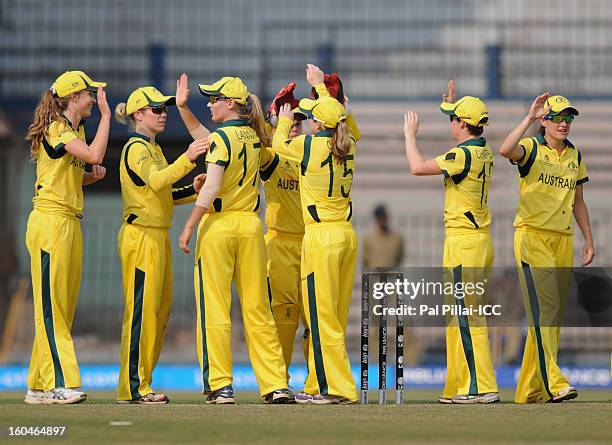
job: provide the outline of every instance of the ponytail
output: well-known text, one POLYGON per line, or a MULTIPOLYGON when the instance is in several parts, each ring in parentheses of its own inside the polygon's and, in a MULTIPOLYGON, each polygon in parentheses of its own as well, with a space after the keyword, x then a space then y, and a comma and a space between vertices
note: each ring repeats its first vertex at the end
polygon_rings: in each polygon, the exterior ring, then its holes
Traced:
POLYGON ((546 132, 545 127, 542 125, 540 125, 539 130, 538 128, 537 134, 539 134, 544 137, 546 132))
POLYGON ((259 99, 255 94, 250 94, 245 105, 236 103, 236 111, 241 119, 247 120, 248 124, 256 133, 263 147, 270 147, 271 143, 270 138, 265 130, 265 122, 263 110, 259 99))
POLYGON ((351 146, 348 126, 345 121, 338 122, 338 124, 334 132, 332 139, 331 149, 332 155, 335 161, 339 164, 344 163, 351 146))
POLYGON ((29 127, 25 140, 31 140, 30 155, 31 161, 36 161, 41 144, 48 130, 48 126, 53 122, 58 121, 62 121, 69 125, 70 124, 62 112, 68 108, 69 96, 61 98, 53 95, 50 90, 46 90, 43 94, 35 110, 33 120, 29 127))
POLYGON ((135 127, 135 123, 132 115, 126 115, 126 103, 122 102, 117 104, 114 114, 115 120, 121 124, 129 126, 133 131, 135 127))

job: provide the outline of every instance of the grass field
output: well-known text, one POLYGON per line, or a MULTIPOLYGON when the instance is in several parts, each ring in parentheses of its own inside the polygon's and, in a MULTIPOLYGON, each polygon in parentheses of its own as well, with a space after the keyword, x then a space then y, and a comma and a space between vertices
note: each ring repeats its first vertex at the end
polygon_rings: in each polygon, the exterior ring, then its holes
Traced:
MULTIPOLYGON (((198 393, 171 394, 172 404, 162 406, 116 405, 112 393, 91 393, 88 401, 81 405, 69 406, 30 406, 23 404, 23 393, 0 393, 0 443, 40 443, 49 439, 41 438, 29 440, 8 436, 8 426, 65 425, 68 431, 64 437, 52 439, 55 443, 103 444, 140 443, 257 444, 389 444, 422 443, 437 444, 482 443, 513 444, 532 442, 553 444, 608 444, 612 442, 612 391, 581 391, 577 400, 560 404, 545 404, 522 406, 511 403, 512 392, 505 390, 503 403, 486 406, 462 406, 433 403, 439 392, 433 391, 406 391, 406 404, 402 407, 373 405, 361 406, 305 406, 297 405, 265 406, 255 394, 239 394, 239 404, 232 406, 206 406, 198 393), (131 422, 131 425, 113 426, 110 422, 131 422)), ((370 397, 374 401, 376 396, 373 392, 370 397)))

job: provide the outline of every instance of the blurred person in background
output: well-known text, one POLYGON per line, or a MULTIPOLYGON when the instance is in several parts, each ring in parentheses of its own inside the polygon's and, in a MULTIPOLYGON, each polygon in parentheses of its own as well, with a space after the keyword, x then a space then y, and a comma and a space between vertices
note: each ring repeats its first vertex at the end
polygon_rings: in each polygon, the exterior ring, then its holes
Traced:
POLYGON ((165 130, 168 107, 175 104, 175 96, 165 96, 153 86, 139 87, 129 95, 127 102, 118 104, 115 113, 116 120, 131 129, 121 155, 120 178, 123 201, 123 223, 118 235, 118 246, 123 275, 124 311, 121 340, 120 369, 117 391, 117 400, 121 403, 164 404, 169 402, 167 395, 155 393, 151 387, 153 371, 159 359, 164 340, 173 298, 173 280, 171 246, 168 232, 172 224, 174 206, 195 201, 205 179, 205 174, 196 176, 192 185, 176 189, 172 185, 193 170, 197 158, 205 153, 208 147, 208 139, 200 139, 192 142, 186 151, 172 164, 168 164, 161 147, 156 141, 156 137, 165 130))
POLYGON ((101 165, 107 149, 111 112, 106 99, 105 83, 94 81, 82 71, 67 71, 57 78, 51 87, 43 93, 35 111, 33 122, 29 127, 26 139, 31 141, 30 156, 36 164, 36 179, 33 202, 34 207, 27 222, 26 243, 31 259, 31 271, 35 321, 35 334, 28 378, 28 387, 25 402, 29 404, 70 404, 83 402, 88 396, 80 389, 81 379, 71 333, 81 280, 83 247, 80 220, 83 216, 83 185, 94 183, 105 176, 107 170, 101 165), (86 143, 83 119, 90 117, 96 97, 101 116, 96 135, 91 144, 86 143), (92 172, 85 172, 86 164, 92 165, 92 172))
MULTIPOLYGON (((416 142, 419 120, 416 112, 408 111, 405 115, 404 131, 406 156, 410 170, 415 175, 444 175, 445 195, 445 207, 444 211, 445 235, 443 262, 446 283, 472 283, 487 282, 487 276, 493 265, 493 244, 490 233, 491 213, 487 205, 488 192, 493 168, 493 153, 482 136, 484 127, 489 124, 488 109, 483 101, 476 97, 465 96, 455 101, 455 83, 452 79, 448 84, 448 92, 444 95, 440 108, 443 113, 449 116, 451 136, 458 144, 444 154, 425 161, 419 150, 416 142)), ((488 330, 485 316, 460 314, 447 318, 446 335, 447 375, 444 390, 438 401, 447 404, 499 403, 499 393, 492 361, 488 330)), ((473 292, 462 296, 450 295, 445 303, 466 307, 478 307, 486 302, 486 290, 483 296, 473 292)))
POLYGON ((595 252, 588 211, 583 194, 583 186, 589 179, 582 154, 568 139, 572 123, 579 113, 566 97, 544 93, 534 100, 528 113, 517 127, 503 140, 499 152, 519 169, 519 202, 514 223, 515 230, 514 249, 529 327, 515 398, 515 403, 560 402, 577 398, 577 391, 562 374, 557 359, 560 337, 560 325, 566 306, 573 262, 573 240, 574 226, 572 214, 584 237, 581 262, 583 268, 592 262, 595 252), (525 131, 537 120, 541 125, 535 137, 524 138, 525 131))
POLYGON ((388 212, 384 204, 380 204, 375 207, 373 214, 374 220, 374 225, 367 233, 364 238, 363 257, 363 266, 365 269, 372 268, 396 268, 400 266, 404 255, 403 240, 400 234, 391 230, 388 212))

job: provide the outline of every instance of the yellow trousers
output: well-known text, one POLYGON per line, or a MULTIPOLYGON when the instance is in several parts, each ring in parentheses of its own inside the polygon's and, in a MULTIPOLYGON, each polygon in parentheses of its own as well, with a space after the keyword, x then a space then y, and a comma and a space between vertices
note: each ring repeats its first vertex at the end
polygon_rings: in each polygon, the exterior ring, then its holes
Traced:
POLYGON ((31 258, 31 270, 34 310, 35 334, 28 378, 28 388, 46 391, 59 387, 77 388, 81 386, 81 380, 71 333, 74 315, 79 294, 82 266, 82 237, 79 219, 55 214, 50 214, 34 209, 27 220, 26 244, 31 258))
POLYGON ((231 300, 231 284, 233 278, 239 295, 248 351, 255 376, 262 396, 278 389, 287 388, 287 373, 267 293, 266 266, 266 252, 261 221, 255 213, 234 211, 206 215, 200 223, 196 250, 194 279, 197 314, 197 352, 202 371, 203 393, 209 393, 232 383, 231 324, 230 314, 231 300))
POLYGON ((518 230, 515 232, 514 245, 515 255, 519 271, 519 275, 529 326, 522 363, 515 396, 515 403, 530 403, 549 400, 562 389, 571 385, 563 375, 557 362, 560 333, 560 323, 563 317, 567 300, 573 261, 573 236, 518 230))
POLYGON ((154 392, 151 388, 153 370, 158 362, 163 344, 173 297, 172 288, 173 280, 170 241, 167 229, 137 226, 123 223, 118 235, 118 245, 123 277, 124 311, 122 327, 120 358, 120 370, 117 391, 117 400, 135 400, 154 392))
MULTIPOLYGON (((306 325, 305 316, 302 301, 300 267, 301 269, 301 252, 303 235, 286 234, 269 229, 265 236, 268 259, 267 264, 268 286, 269 295, 272 312, 276 325, 285 363, 288 368, 291 362, 295 336, 301 318, 305 327, 306 325)), ((308 361, 308 343, 306 339, 304 349, 306 361, 308 361)))
MULTIPOLYGON (((476 315, 463 315, 455 316, 447 323, 446 334, 447 373, 443 397, 450 398, 456 395, 474 395, 499 391, 493 366, 486 318, 476 315)), ((484 281, 493 265, 493 244, 488 229, 463 231, 451 234, 447 233, 444 246, 443 264, 445 271, 453 276, 448 278, 454 282, 475 283, 484 281)), ((462 299, 451 296, 451 304, 476 307, 486 302, 486 291, 484 296, 466 294, 462 299)))
POLYGON ((303 241, 301 266, 303 304, 310 333, 309 355, 308 368, 309 372, 305 385, 304 391, 310 394, 336 395, 353 401, 357 400, 357 393, 351 370, 346 347, 346 330, 354 282, 357 251, 357 237, 350 223, 319 223, 307 225, 303 241))

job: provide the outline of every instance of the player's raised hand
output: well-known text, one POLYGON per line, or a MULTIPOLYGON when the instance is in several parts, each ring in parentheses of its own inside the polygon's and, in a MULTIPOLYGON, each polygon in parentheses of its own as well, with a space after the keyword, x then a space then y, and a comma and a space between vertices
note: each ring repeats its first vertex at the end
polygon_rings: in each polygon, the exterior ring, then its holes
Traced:
POLYGON ((206 139, 198 139, 192 142, 189 146, 185 153, 190 161, 193 162, 200 156, 207 152, 209 145, 209 141, 206 137, 206 139))
POLYGON ((186 106, 189 96, 190 92, 188 88, 188 77, 186 73, 182 73, 176 83, 176 95, 175 93, 176 101, 176 106, 181 107, 186 106))
POLYGON ((349 115, 351 112, 350 105, 350 101, 348 96, 346 95, 344 95, 344 106, 346 115, 349 115))
POLYGON ((449 79, 447 88, 447 93, 442 93, 442 98, 443 102, 450 103, 454 103, 456 99, 456 85, 454 80, 450 80, 449 79))
POLYGON ((104 117, 110 118, 111 114, 111 111, 106 98, 106 93, 103 88, 104 87, 98 87, 97 94, 97 104, 101 114, 103 118, 104 117))
POLYGON ((584 247, 583 245, 582 260, 582 267, 584 267, 590 264, 593 260, 595 255, 595 251, 594 246, 592 242, 585 242, 584 247))
POLYGON ((188 226, 186 225, 183 230, 180 236, 179 237, 179 246, 182 251, 187 254, 189 254, 190 250, 188 246, 193 233, 193 227, 188 226))
POLYGON ((413 110, 408 110, 404 115, 404 136, 416 136, 418 131, 419 123, 419 118, 417 113, 413 110))
POLYGON ((528 117, 532 120, 536 120, 541 118, 549 112, 552 107, 550 106, 543 108, 546 101, 550 96, 549 92, 546 92, 541 95, 537 96, 531 105, 528 113, 528 117))
POLYGON ((278 116, 279 119, 283 117, 286 117, 293 121, 293 112, 292 112, 290 104, 289 105, 288 103, 281 106, 278 116))
POLYGON ((207 174, 205 172, 194 177, 193 184, 194 189, 196 193, 199 193, 205 182, 207 174))
POLYGON ((318 66, 311 64, 306 64, 306 79, 309 84, 313 87, 319 84, 324 82, 324 74, 322 70, 318 66))

